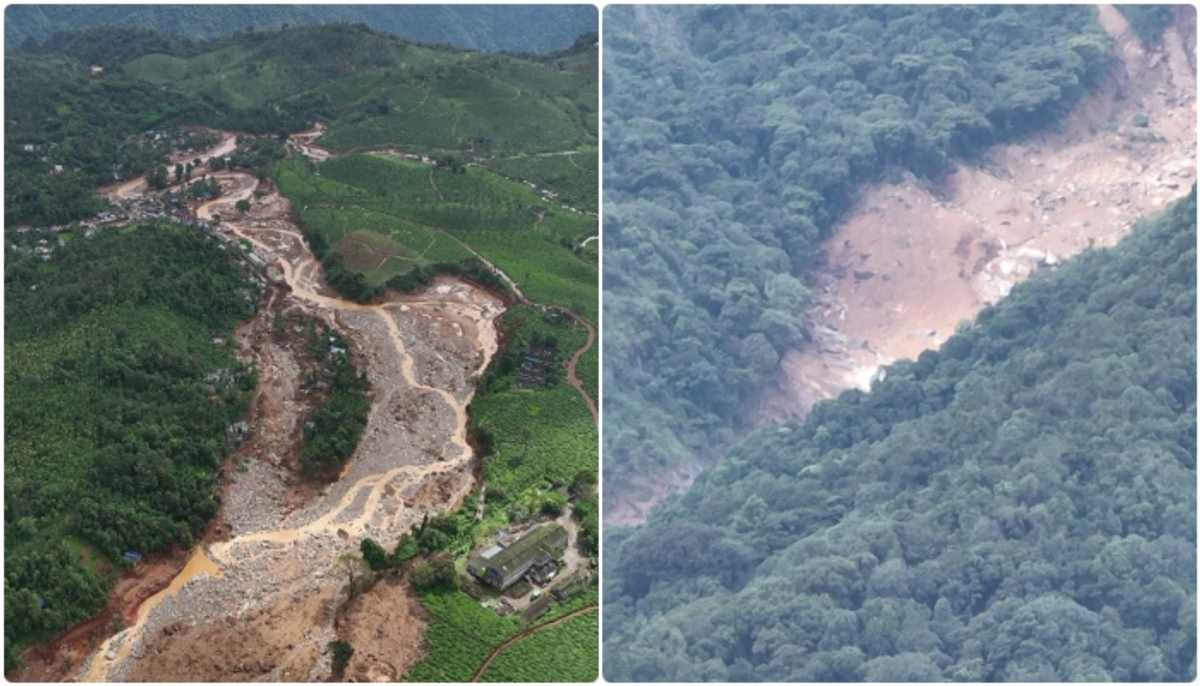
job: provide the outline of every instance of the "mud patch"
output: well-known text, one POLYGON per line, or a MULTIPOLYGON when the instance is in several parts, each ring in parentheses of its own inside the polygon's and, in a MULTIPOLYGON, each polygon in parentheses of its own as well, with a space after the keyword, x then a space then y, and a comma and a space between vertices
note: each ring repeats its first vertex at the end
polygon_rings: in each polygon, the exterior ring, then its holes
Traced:
POLYGON ((1176 27, 1167 30, 1161 50, 1148 54, 1137 42, 1122 16, 1112 6, 1101 6, 1100 19, 1115 40, 1122 62, 1107 85, 1074 108, 1063 128, 991 150, 983 168, 962 167, 946 179, 936 196, 908 177, 905 183, 867 188, 852 215, 822 249, 823 263, 809 278, 816 300, 808 315, 814 341, 783 356, 780 381, 767 391, 749 421, 758 428, 791 419, 802 420, 814 403, 852 387, 868 391, 881 366, 939 347, 960 325, 969 324, 980 310, 1006 296, 1015 284, 1088 248, 1114 246, 1139 219, 1156 213, 1188 192, 1196 177, 1196 75, 1176 27))
POLYGON ((338 638, 354 647, 355 653, 345 672, 345 680, 359 682, 395 682, 424 656, 423 639, 427 622, 423 608, 407 584, 394 576, 387 576, 369 589, 343 605, 336 624, 338 638))

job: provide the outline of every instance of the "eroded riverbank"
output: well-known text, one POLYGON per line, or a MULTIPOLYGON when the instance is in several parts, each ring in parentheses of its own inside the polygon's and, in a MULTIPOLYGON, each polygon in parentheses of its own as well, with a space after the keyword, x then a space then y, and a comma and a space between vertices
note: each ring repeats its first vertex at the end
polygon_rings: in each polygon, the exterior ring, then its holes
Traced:
MULTIPOLYGON (((134 623, 98 646, 76 675, 80 680, 221 681, 259 680, 310 681, 326 679, 332 669, 325 645, 336 637, 334 619, 344 598, 345 577, 336 568, 339 555, 356 551, 365 535, 390 546, 426 514, 455 507, 472 487, 472 452, 466 441, 466 408, 473 391, 470 378, 484 369, 497 348, 494 320, 505 308, 499 297, 460 281, 441 277, 417 295, 390 295, 385 301, 365 306, 339 299, 323 284, 319 267, 290 218, 287 202, 271 189, 243 215, 233 208, 238 200, 252 198, 259 185, 249 174, 219 173, 226 195, 196 211, 203 220, 219 213, 223 232, 248 241, 280 272, 282 284, 267 292, 262 315, 295 310, 325 322, 350 339, 357 361, 372 382, 371 410, 361 443, 340 479, 326 488, 306 493, 280 465, 304 403, 297 392, 299 367, 281 363, 282 349, 268 356, 254 328, 270 325, 261 315, 238 332, 244 358, 260 367, 260 383, 252 432, 274 433, 276 440, 256 443, 257 454, 243 456, 241 468, 231 470, 215 539, 201 546, 167 588, 142 603, 134 623)), ((414 621, 396 629, 392 649, 412 653, 419 649, 421 634, 414 621)), ((394 655, 386 664, 407 664, 394 655)))

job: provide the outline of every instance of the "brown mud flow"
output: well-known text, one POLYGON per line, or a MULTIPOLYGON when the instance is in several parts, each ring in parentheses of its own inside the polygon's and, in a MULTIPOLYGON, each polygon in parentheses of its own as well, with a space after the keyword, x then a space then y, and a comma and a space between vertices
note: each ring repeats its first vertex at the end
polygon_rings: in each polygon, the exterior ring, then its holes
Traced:
MULTIPOLYGON (((59 668, 68 657, 75 670, 39 671, 40 679, 69 678, 88 681, 314 681, 328 678, 332 667, 326 644, 340 636, 359 636, 368 624, 373 638, 357 653, 346 674, 371 679, 394 680, 418 658, 424 629, 419 607, 406 590, 387 586, 371 592, 370 607, 346 606, 346 576, 336 568, 339 555, 356 551, 365 536, 390 546, 426 514, 456 507, 473 486, 473 453, 466 440, 467 407, 473 392, 471 377, 483 370, 498 348, 494 321, 505 309, 499 297, 456 279, 440 278, 419 294, 391 296, 370 306, 341 300, 323 282, 320 268, 292 221, 288 203, 273 187, 244 216, 233 208, 238 200, 251 198, 260 185, 248 174, 221 172, 225 196, 198 209, 198 217, 223 216, 222 228, 231 238, 248 240, 279 280, 265 291, 259 314, 236 332, 242 357, 259 368, 260 382, 249 419, 250 437, 230 470, 218 521, 178 574, 151 597, 140 596, 125 613, 127 627, 96 646, 93 633, 59 645, 47 661, 59 668), (325 488, 305 487, 286 466, 294 463, 303 419, 311 405, 301 389, 302 364, 288 339, 269 336, 275 315, 294 311, 321 321, 350 340, 358 364, 372 382, 370 415, 359 446, 340 479, 325 488)), ((319 130, 303 135, 296 145, 320 155, 311 144, 319 130)), ((137 193, 137 183, 110 190, 119 194, 137 193)))
MULTIPOLYGON (((1151 52, 1142 47, 1118 9, 1102 4, 1098 18, 1114 41, 1119 62, 1105 87, 1080 101, 1058 129, 991 150, 984 168, 963 166, 936 189, 926 191, 912 179, 866 188, 851 215, 821 247, 822 264, 806 277, 815 301, 806 318, 812 341, 783 355, 779 379, 764 390, 757 406, 747 409, 746 423, 758 429, 788 420, 803 420, 813 405, 851 388, 868 389, 884 365, 936 348, 989 304, 995 303, 1037 269, 1050 268, 1088 247, 1114 246, 1138 220, 1165 208, 1170 202, 1187 194, 1196 178, 1196 9, 1181 4, 1176 23, 1165 32, 1161 47, 1151 52)), ((638 525, 667 497, 689 486, 699 468, 687 466, 663 473, 641 475, 625 493, 605 493, 605 520, 618 525, 638 525)))

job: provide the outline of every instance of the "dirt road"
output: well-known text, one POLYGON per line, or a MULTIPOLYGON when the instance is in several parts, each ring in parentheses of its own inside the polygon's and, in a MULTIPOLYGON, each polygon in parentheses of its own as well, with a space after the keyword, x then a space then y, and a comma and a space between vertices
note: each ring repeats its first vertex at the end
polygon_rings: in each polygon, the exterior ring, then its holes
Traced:
POLYGON ((594 422, 598 423, 598 411, 595 401, 585 389, 576 374, 577 365, 582 356, 590 350, 595 343, 596 335, 595 328, 581 316, 569 310, 563 309, 587 329, 588 336, 585 344, 574 353, 567 364, 567 375, 569 383, 580 393, 588 407, 594 422))
POLYGON ((591 605, 567 614, 550 622, 527 629, 510 638, 495 648, 473 676, 470 682, 478 682, 488 670, 492 662, 502 653, 510 647, 534 634, 546 630, 580 615, 598 610, 598 605, 591 605))

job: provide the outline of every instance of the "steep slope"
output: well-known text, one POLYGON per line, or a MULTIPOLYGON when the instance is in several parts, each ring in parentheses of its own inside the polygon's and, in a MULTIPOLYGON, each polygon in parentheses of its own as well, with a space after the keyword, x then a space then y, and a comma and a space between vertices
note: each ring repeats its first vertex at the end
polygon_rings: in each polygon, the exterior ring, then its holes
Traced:
POLYGON ((1090 89, 1101 86, 1112 62, 1107 39, 1089 7, 812 6, 695 8, 615 6, 606 10, 605 184, 606 389, 606 467, 609 521, 637 521, 637 505, 658 491, 664 472, 684 475, 691 465, 709 463, 746 428, 744 415, 778 371, 780 357, 811 337, 801 316, 811 305, 815 291, 801 280, 817 261, 818 249, 854 206, 858 187, 909 172, 931 184, 953 169, 952 159, 979 159, 991 145, 1019 138, 1059 120, 1090 89))
POLYGON ((807 422, 757 433, 637 530, 623 530, 608 547, 605 624, 606 675, 610 680, 663 681, 1181 681, 1195 678, 1196 496, 1196 199, 1193 192, 1156 220, 1142 223, 1117 248, 1087 251, 1055 271, 1037 274, 936 351, 894 366, 870 393, 851 392, 816 407, 807 422))
MULTIPOLYGON (((698 172, 698 145, 649 146, 651 132, 644 122, 606 129, 607 141, 648 162, 635 166, 645 169, 665 155, 678 156, 688 178, 672 182, 681 190, 664 192, 664 181, 642 178, 641 196, 659 198, 655 208, 610 192, 608 249, 610 322, 630 317, 642 324, 632 341, 610 325, 612 359, 630 358, 615 374, 608 387, 642 389, 611 394, 609 455, 635 455, 610 466, 606 518, 616 524, 637 524, 658 503, 689 484, 702 465, 714 459, 709 446, 731 440, 738 432, 687 406, 688 386, 660 398, 625 428, 626 407, 638 407, 636 397, 671 388, 666 350, 680 359, 717 357, 717 377, 747 380, 759 360, 779 360, 775 373, 731 410, 733 427, 766 426, 787 418, 802 419, 814 403, 854 387, 866 389, 883 365, 939 345, 966 321, 1040 266, 1054 264, 1089 245, 1112 245, 1136 219, 1181 196, 1195 178, 1195 53, 1184 48, 1195 14, 1186 6, 1155 52, 1141 48, 1117 11, 1106 5, 1097 11, 1121 61, 1110 76, 1046 130, 988 148, 939 181, 897 170, 869 179, 860 192, 847 191, 846 217, 808 249, 797 242, 813 209, 757 221, 772 228, 806 287, 804 299, 785 316, 802 321, 805 341, 776 351, 748 343, 730 349, 733 334, 705 337, 704 314, 684 317, 678 295, 659 294, 652 309, 647 298, 623 293, 634 272, 621 261, 629 240, 638 245, 638 295, 653 290, 641 274, 678 271, 673 290, 697 292, 715 274, 710 268, 688 276, 687 265, 704 264, 693 255, 688 262, 670 254, 713 241, 711 222, 732 204, 740 215, 759 210, 769 201, 746 202, 753 196, 744 178, 759 171, 734 155, 730 142, 721 143, 721 164, 736 159, 743 179, 722 181, 716 171, 698 172), (669 344, 649 353, 647 342, 664 340, 657 323, 675 318, 669 344), (679 403, 688 422, 659 414, 679 403), (642 255, 652 247, 665 256, 666 268, 642 255), (686 197, 687 209, 672 217, 673 196, 686 197), (687 338, 705 343, 692 353, 687 338), (669 378, 649 381, 664 367, 669 378)), ((746 232, 734 216, 719 224, 739 249, 759 253, 734 261, 753 270, 774 264, 764 227, 746 232)), ((687 65, 677 46, 685 42, 678 22, 658 21, 658 51, 676 50, 674 65, 687 65)), ((758 323, 780 324, 764 279, 758 323)), ((724 294, 724 306, 748 309, 754 293, 745 288, 724 294)), ((697 137, 697 131, 673 123, 670 135, 697 137)), ((736 248, 708 245, 709 262, 736 248)), ((676 367, 707 380, 699 363, 676 367)), ((824 135, 843 142, 852 127, 824 135)), ((845 57, 841 51, 825 67, 831 71, 845 57)), ((731 390, 708 392, 727 399, 731 390)))
POLYGON ((940 346, 955 330, 1039 268, 1051 267, 1090 246, 1113 246, 1136 221, 1182 196, 1196 179, 1196 75, 1180 32, 1186 21, 1166 29, 1159 49, 1151 53, 1139 44, 1123 17, 1110 6, 1101 6, 1099 18, 1113 39, 1122 64, 1103 88, 1081 101, 1060 127, 1014 144, 993 147, 983 167, 962 166, 935 189, 926 189, 910 177, 903 183, 869 187, 851 215, 822 246, 822 264, 808 277, 817 293, 809 318, 813 341, 783 355, 779 382, 767 390, 752 422, 762 427, 786 419, 803 419, 814 403, 855 387, 867 391, 882 366, 940 346))

